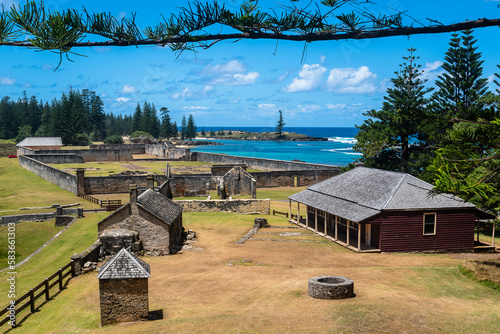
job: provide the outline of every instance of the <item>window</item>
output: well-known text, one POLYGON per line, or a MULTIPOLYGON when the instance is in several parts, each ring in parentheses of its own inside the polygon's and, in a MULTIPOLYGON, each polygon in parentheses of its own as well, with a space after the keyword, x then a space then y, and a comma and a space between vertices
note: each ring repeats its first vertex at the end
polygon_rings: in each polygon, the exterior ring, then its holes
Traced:
POLYGON ((436 214, 434 213, 425 213, 424 215, 424 219, 423 234, 426 235, 435 235, 436 233, 436 214))

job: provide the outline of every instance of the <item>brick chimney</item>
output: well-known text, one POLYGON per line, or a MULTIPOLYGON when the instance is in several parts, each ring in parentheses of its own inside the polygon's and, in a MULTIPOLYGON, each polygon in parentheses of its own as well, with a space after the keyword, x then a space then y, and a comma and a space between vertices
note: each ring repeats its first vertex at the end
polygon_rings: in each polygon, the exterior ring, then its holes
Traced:
POLYGON ((137 208, 137 198, 138 194, 137 185, 135 184, 131 184, 130 187, 130 205, 132 212, 132 213, 136 213, 138 209, 137 208))
POLYGON ((154 190, 154 176, 152 175, 147 175, 147 188, 153 190, 154 190))

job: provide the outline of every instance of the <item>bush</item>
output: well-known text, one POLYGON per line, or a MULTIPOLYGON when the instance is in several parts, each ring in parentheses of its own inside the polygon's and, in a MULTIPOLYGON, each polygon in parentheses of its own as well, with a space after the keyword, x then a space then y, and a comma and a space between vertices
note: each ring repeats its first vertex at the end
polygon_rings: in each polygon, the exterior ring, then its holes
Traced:
POLYGON ((83 133, 82 133, 75 135, 75 145, 78 146, 87 146, 91 144, 90 140, 87 134, 83 133))
POLYGON ((104 139, 104 143, 107 144, 123 144, 124 142, 122 137, 118 135, 111 135, 113 136, 109 136, 104 139))
POLYGON ((136 131, 131 134, 130 138, 137 138, 143 136, 147 137, 148 138, 154 138, 153 136, 146 132, 142 131, 136 131))

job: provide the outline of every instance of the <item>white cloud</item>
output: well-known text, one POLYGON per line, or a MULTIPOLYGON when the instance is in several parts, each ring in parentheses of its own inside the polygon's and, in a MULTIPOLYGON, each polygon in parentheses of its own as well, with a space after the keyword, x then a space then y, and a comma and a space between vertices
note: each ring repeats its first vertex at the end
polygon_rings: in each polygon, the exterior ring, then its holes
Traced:
POLYGON ((326 56, 320 55, 319 54, 320 59, 320 63, 324 63, 326 59, 326 56))
POLYGON ((206 110, 210 109, 210 108, 203 106, 186 106, 182 108, 184 109, 182 110, 206 110))
POLYGON ((260 109, 275 109, 276 107, 276 105, 274 104, 259 104, 258 107, 260 109))
POLYGON ((229 86, 234 85, 238 86, 243 85, 247 85, 255 83, 260 75, 258 72, 251 72, 247 74, 237 74, 229 75, 229 74, 213 79, 209 84, 216 85, 222 85, 229 86))
POLYGON ((15 84, 17 80, 15 79, 13 79, 7 76, 8 77, 0 77, 0 85, 4 86, 8 86, 13 85, 15 84))
POLYGON ((121 103, 125 103, 130 101, 131 100, 130 98, 120 97, 115 100, 116 101, 121 103))
POLYGON ((362 66, 359 68, 335 68, 331 70, 327 80, 328 91, 334 91, 338 93, 355 93, 353 94, 370 93, 375 92, 377 89, 376 81, 377 75, 371 72, 367 66, 362 66))
POLYGON ((426 62, 426 67, 422 68, 423 74, 422 72, 421 79, 424 80, 432 80, 436 79, 439 75, 443 73, 443 71, 441 68, 443 62, 438 60, 431 63, 426 62))
POLYGON ((214 88, 211 86, 207 85, 202 89, 192 91, 190 88, 186 86, 182 91, 183 92, 178 92, 171 95, 171 99, 176 100, 182 99, 189 100, 198 100, 214 94, 215 92, 214 88))
POLYGON ((320 111, 323 108, 319 105, 311 104, 307 105, 297 105, 298 111, 298 112, 303 113, 311 113, 320 111))
POLYGON ((260 75, 258 72, 252 72, 246 73, 247 69, 245 65, 236 60, 233 60, 223 64, 209 65, 207 66, 197 74, 205 78, 206 81, 211 85, 234 86, 248 85, 255 83, 260 75))
POLYGON ((326 68, 318 64, 309 65, 305 63, 299 73, 299 78, 294 78, 292 82, 286 87, 283 90, 287 92, 292 92, 309 91, 315 89, 321 82, 324 74, 327 70, 326 68))
POLYGON ((127 84, 122 88, 121 93, 126 94, 131 94, 136 92, 137 91, 135 87, 128 84, 127 84))
POLYGON ((227 63, 223 64, 209 65, 204 68, 200 73, 200 75, 220 75, 221 73, 232 74, 245 72, 247 70, 245 66, 243 64, 236 60, 232 60, 227 63))
POLYGON ((344 103, 339 103, 335 104, 327 103, 326 105, 327 109, 336 110, 340 110, 345 108, 346 106, 346 104, 344 103))

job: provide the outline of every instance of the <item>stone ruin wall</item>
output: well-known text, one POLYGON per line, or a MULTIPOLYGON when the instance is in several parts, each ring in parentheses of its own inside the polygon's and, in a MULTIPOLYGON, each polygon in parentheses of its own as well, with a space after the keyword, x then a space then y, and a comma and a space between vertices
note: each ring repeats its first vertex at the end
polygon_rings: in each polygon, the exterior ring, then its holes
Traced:
POLYGON ((40 162, 34 159, 22 155, 18 157, 20 166, 36 175, 40 176, 45 180, 60 187, 61 188, 69 191, 74 194, 78 194, 77 176, 60 170, 40 162))
POLYGON ((135 279, 99 279, 101 318, 101 325, 106 325, 121 322, 146 321, 149 316, 148 287, 148 278, 137 278, 135 279))
POLYGON ((243 214, 263 214, 267 215, 270 214, 270 200, 266 199, 262 200, 252 199, 240 199, 236 200, 177 200, 174 202, 183 208, 183 212, 227 212, 243 214))
POLYGON ((339 172, 340 168, 335 166, 300 162, 278 160, 258 158, 244 157, 213 153, 201 152, 192 152, 191 155, 193 161, 200 161, 217 164, 244 164, 248 166, 248 168, 266 171, 291 171, 314 170, 335 170, 339 172))

